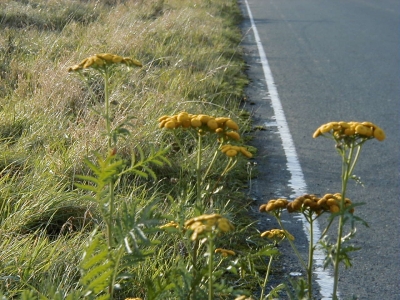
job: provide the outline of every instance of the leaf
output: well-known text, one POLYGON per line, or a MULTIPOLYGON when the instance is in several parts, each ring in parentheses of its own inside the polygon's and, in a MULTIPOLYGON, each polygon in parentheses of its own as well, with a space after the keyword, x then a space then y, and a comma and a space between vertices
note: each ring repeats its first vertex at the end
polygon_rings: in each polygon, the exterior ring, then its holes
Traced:
POLYGON ((266 298, 269 299, 278 299, 280 297, 279 292, 284 289, 285 289, 286 285, 282 283, 272 289, 268 295, 266 295, 266 298))
POLYGON ((253 254, 255 256, 269 256, 276 255, 280 252, 274 247, 272 246, 268 246, 266 247, 265 247, 253 254))
POLYGON ((75 185, 76 187, 81 189, 84 190, 93 191, 91 192, 97 193, 98 191, 98 189, 94 186, 87 185, 83 184, 75 183, 75 185))
POLYGON ((95 184, 99 184, 99 180, 97 178, 90 176, 80 175, 76 175, 76 178, 80 179, 84 181, 89 181, 95 184))
POLYGON ((142 171, 132 168, 133 169, 128 170, 133 173, 134 173, 139 176, 147 179, 148 178, 148 174, 142 171))
MULTIPOLYGON (((110 254, 108 248, 100 234, 96 236, 94 232, 92 237, 86 246, 84 255, 80 266, 82 275, 80 281, 83 286, 85 291, 85 295, 98 294, 103 291, 107 291, 110 282, 114 272, 114 263, 109 260, 108 258, 110 254)), ((100 296, 96 299, 109 299, 102 296, 100 296)))

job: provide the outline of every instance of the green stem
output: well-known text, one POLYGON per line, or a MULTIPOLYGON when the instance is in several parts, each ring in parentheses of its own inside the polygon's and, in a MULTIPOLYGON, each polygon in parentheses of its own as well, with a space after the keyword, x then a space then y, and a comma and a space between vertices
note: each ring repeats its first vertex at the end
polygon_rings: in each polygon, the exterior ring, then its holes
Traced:
POLYGON ((210 171, 215 161, 218 154, 219 147, 215 152, 211 162, 208 167, 206 172, 205 173, 203 177, 203 181, 205 180, 208 175, 208 174, 210 171))
POLYGON ((195 292, 197 277, 198 270, 197 269, 197 263, 198 249, 200 244, 199 243, 198 239, 196 239, 193 248, 192 260, 193 276, 189 298, 191 299, 195 299, 196 297, 195 292))
POLYGON ((357 147, 357 151, 352 164, 349 171, 349 175, 350 175, 354 172, 353 171, 358 159, 361 152, 361 144, 358 144, 357 147))
MULTIPOLYGON (((104 75, 104 87, 105 109, 105 115, 104 115, 106 122, 106 127, 108 142, 108 151, 110 151, 112 147, 111 125, 110 110, 110 99, 109 94, 110 96, 109 85, 109 69, 105 66, 104 75)), ((112 251, 114 245, 113 238, 113 224, 115 195, 114 194, 115 182, 114 178, 112 178, 109 185, 109 219, 107 229, 107 233, 108 245, 109 251, 112 251)), ((109 288, 109 295, 111 300, 113 299, 114 287, 115 278, 110 281, 109 288)), ((117 263, 119 265, 120 253, 117 258, 117 263)), ((116 272, 114 272, 114 276, 116 276, 116 272)))
POLYGON ((202 137, 200 133, 198 134, 197 155, 197 162, 196 169, 197 181, 196 185, 197 191, 197 205, 200 209, 201 205, 201 185, 202 179, 201 172, 201 168, 202 148, 202 137))
POLYGON ((105 114, 106 124, 106 128, 108 139, 108 147, 110 150, 112 146, 111 131, 110 113, 109 84, 109 71, 107 67, 106 66, 104 73, 104 87, 105 107, 105 114))
POLYGON ((124 252, 124 248, 122 247, 121 246, 118 250, 118 252, 115 260, 114 261, 114 271, 112 276, 111 281, 109 285, 109 291, 110 299, 112 300, 113 298, 114 288, 116 280, 116 278, 118 274, 118 268, 120 264, 121 259, 124 252))
POLYGON ((221 174, 221 176, 224 176, 231 171, 236 164, 237 163, 237 159, 236 158, 233 162, 233 158, 230 158, 228 163, 224 170, 221 174))
MULTIPOLYGON (((299 261, 304 269, 305 270, 307 270, 307 267, 303 259, 297 249, 293 242, 292 243, 291 239, 287 238, 287 239, 299 261)), ((276 216, 276 218, 281 228, 287 232, 287 231, 284 227, 281 221, 279 216, 276 216)))
POLYGON ((262 300, 264 297, 264 293, 266 285, 268 281, 270 271, 272 263, 272 261, 274 257, 275 256, 271 255, 270 258, 267 268, 267 270, 264 280, 261 292, 260 300, 262 300))
POLYGON ((308 295, 309 299, 312 299, 312 290, 313 290, 312 285, 312 281, 313 261, 313 255, 314 251, 313 238, 313 225, 312 212, 310 211, 308 216, 307 217, 308 222, 309 220, 310 228, 310 233, 309 250, 308 265, 307 269, 308 289, 308 295))
POLYGON ((330 220, 328 224, 324 230, 321 234, 320 239, 319 237, 319 241, 326 235, 330 227, 333 222, 334 218, 330 218, 330 220))
POLYGON ((208 269, 208 275, 209 279, 208 284, 209 282, 208 289, 208 299, 210 300, 214 300, 213 280, 213 269, 214 249, 213 237, 211 236, 209 236, 208 241, 209 239, 209 243, 208 245, 209 249, 208 250, 209 254, 208 269))
MULTIPOLYGON (((336 250, 333 263, 334 265, 334 273, 333 296, 333 300, 337 299, 338 282, 339 276, 340 252, 342 241, 344 221, 344 216, 345 200, 348 180, 355 165, 355 161, 352 162, 353 155, 354 151, 354 142, 352 142, 349 147, 349 153, 346 158, 346 150, 343 150, 342 155, 342 188, 340 206, 340 212, 337 237, 336 250)), ((358 158, 359 150, 357 152, 356 158, 358 158)))

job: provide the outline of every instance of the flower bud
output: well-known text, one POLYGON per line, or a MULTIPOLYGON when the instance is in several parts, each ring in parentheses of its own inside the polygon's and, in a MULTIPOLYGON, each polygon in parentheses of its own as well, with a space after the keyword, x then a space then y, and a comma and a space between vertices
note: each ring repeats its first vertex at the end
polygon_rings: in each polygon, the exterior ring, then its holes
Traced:
POLYGON ((216 121, 214 120, 216 119, 209 119, 207 123, 208 128, 213 131, 217 129, 218 127, 218 125, 216 121))
POLYGON ((239 130, 239 126, 232 120, 230 119, 226 121, 225 124, 227 127, 233 130, 239 130))
POLYGON ((176 126, 176 122, 171 120, 169 121, 164 124, 164 127, 170 129, 174 129, 176 126))
POLYGON ((234 157, 236 156, 238 152, 237 151, 233 149, 230 149, 226 151, 225 154, 229 157, 234 157))
POLYGON ((229 132, 224 133, 228 136, 228 137, 238 141, 239 139, 240 141, 240 136, 237 132, 233 131, 229 132))
POLYGON ((192 120, 191 118, 191 126, 196 128, 202 126, 202 122, 197 118, 193 118, 192 120))
POLYGON ((379 141, 383 141, 384 140, 386 136, 385 137, 385 132, 380 128, 378 127, 377 126, 373 132, 374 137, 379 141))

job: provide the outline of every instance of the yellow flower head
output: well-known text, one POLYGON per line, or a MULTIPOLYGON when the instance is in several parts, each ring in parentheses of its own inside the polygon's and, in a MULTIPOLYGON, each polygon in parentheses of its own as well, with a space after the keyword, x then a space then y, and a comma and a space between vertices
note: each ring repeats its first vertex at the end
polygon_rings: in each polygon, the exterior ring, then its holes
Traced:
POLYGON ((318 204, 319 198, 312 194, 305 194, 305 195, 298 197, 293 201, 289 203, 288 202, 287 208, 288 212, 299 212, 307 210, 319 214, 321 213, 321 209, 318 204))
POLYGON ((181 127, 186 128, 192 128, 200 132, 204 133, 208 132, 217 134, 219 138, 226 139, 240 140, 240 136, 238 132, 239 127, 234 121, 227 117, 216 117, 204 114, 194 115, 184 111, 176 115, 168 116, 163 116, 159 118, 159 127, 162 128, 173 129, 181 127), (173 124, 168 122, 173 121, 173 124))
POLYGON ((240 153, 248 158, 252 158, 252 153, 248 151, 245 147, 230 145, 232 144, 226 144, 221 147, 221 152, 225 154, 226 156, 230 157, 234 157, 238 155, 238 153, 240 153))
POLYGON ((188 220, 184 223, 185 228, 193 231, 191 238, 192 240, 196 240, 201 234, 214 231, 215 232, 226 232, 231 231, 235 228, 229 221, 229 220, 223 217, 219 214, 205 214, 188 220))
POLYGON ((124 64, 128 66, 135 66, 142 67, 142 65, 139 61, 126 57, 122 57, 114 54, 106 53, 102 53, 100 54, 96 54, 85 59, 80 63, 69 68, 68 67, 68 72, 75 71, 79 71, 83 69, 92 68, 99 68, 104 67, 108 65, 119 63, 124 64))
POLYGON ((285 199, 281 198, 277 199, 273 199, 268 201, 268 203, 264 204, 263 204, 259 207, 259 211, 262 212, 268 212, 280 210, 286 208, 289 202, 285 199))
POLYGON ((222 232, 228 232, 234 230, 234 226, 230 222, 228 219, 224 218, 220 218, 217 222, 218 229, 222 232))
POLYGON ((288 232, 284 230, 280 229, 274 229, 266 231, 262 233, 261 232, 261 237, 266 237, 275 241, 279 240, 283 240, 286 237, 291 240, 294 240, 294 237, 288 232))
POLYGON ((355 139, 362 139, 375 138, 379 141, 383 141, 385 138, 385 134, 383 130, 376 125, 371 122, 345 122, 341 121, 339 122, 330 122, 322 125, 314 132, 313 137, 314 138, 324 134, 330 134, 337 140, 352 138, 355 139))
POLYGON ((179 228, 179 224, 178 223, 174 221, 171 221, 166 224, 162 225, 159 227, 160 229, 171 228, 179 228))
POLYGON ((223 257, 234 256, 237 254, 234 251, 226 249, 220 248, 216 248, 214 252, 216 253, 220 253, 223 257))
MULTIPOLYGON (((333 194, 325 194, 322 198, 318 200, 318 205, 320 210, 323 211, 334 213, 336 213, 340 211, 340 207, 342 199, 342 195, 340 193, 337 193, 333 194)), ((348 207, 352 205, 352 201, 348 198, 344 198, 344 208, 348 207)), ((354 208, 350 208, 348 212, 353 213, 354 212, 354 208)))
POLYGON ((240 137, 239 133, 238 133, 234 131, 229 131, 225 133, 226 136, 234 140, 239 141, 240 139, 240 137))

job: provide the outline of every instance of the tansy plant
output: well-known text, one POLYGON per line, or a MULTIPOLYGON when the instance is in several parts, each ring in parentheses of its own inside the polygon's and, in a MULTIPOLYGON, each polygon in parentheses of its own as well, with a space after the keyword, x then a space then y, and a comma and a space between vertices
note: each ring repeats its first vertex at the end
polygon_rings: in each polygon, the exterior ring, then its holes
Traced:
MULTIPOLYGON (((85 296, 94 299, 113 299, 114 289, 120 268, 121 261, 139 261, 144 254, 138 246, 150 243, 146 236, 143 228, 152 223, 151 209, 141 209, 141 216, 133 208, 122 206, 117 217, 115 210, 116 200, 115 190, 120 178, 128 173, 147 178, 149 175, 155 179, 155 173, 149 168, 150 164, 161 166, 170 162, 165 158, 166 149, 151 152, 147 158, 141 148, 136 149, 140 154, 140 159, 136 161, 133 150, 129 164, 118 155, 118 143, 119 137, 127 137, 130 133, 126 123, 113 126, 110 99, 111 88, 110 83, 113 74, 120 65, 142 67, 141 63, 133 59, 107 53, 93 55, 85 59, 79 64, 70 67, 68 71, 77 73, 87 82, 85 75, 89 72, 96 72, 100 74, 104 82, 104 111, 98 113, 105 121, 106 125, 105 134, 107 138, 107 155, 96 154, 97 161, 93 162, 87 159, 85 161, 92 174, 87 176, 77 176, 82 182, 75 185, 80 188, 90 192, 87 199, 98 204, 99 209, 106 227, 106 235, 99 235, 94 232, 87 246, 81 266, 82 274, 81 282, 85 289, 85 296), (137 259, 122 259, 127 256, 135 256, 137 259), (106 244, 104 241, 103 236, 105 236, 106 244)), ((91 92, 93 87, 89 85, 89 89, 91 92)))
MULTIPOLYGON (((214 300, 214 278, 215 274, 214 269, 214 253, 220 253, 224 256, 235 255, 235 251, 219 248, 215 249, 214 242, 215 238, 220 234, 235 230, 234 227, 230 221, 218 214, 212 214, 208 215, 206 214, 188 220, 184 223, 185 228, 191 232, 191 240, 195 242, 192 258, 193 258, 193 269, 195 273, 198 273, 197 259, 200 244, 199 242, 202 238, 203 243, 207 243, 207 266, 208 268, 206 273, 208 282, 208 300, 214 300)), ((193 292, 195 287, 191 287, 193 292)))
POLYGON ((341 164, 342 166, 341 179, 342 184, 341 193, 327 194, 320 198, 312 194, 309 194, 298 197, 291 202, 285 199, 273 199, 260 206, 259 211, 272 214, 277 220, 282 229, 284 234, 288 237, 280 218, 282 211, 285 210, 291 213, 297 212, 302 213, 309 224, 310 239, 308 263, 304 262, 292 241, 288 238, 291 245, 307 274, 307 290, 308 298, 312 299, 313 254, 317 245, 313 244, 313 224, 318 217, 325 213, 329 213, 330 215, 328 224, 319 238, 319 242, 326 251, 325 264, 325 268, 331 263, 334 273, 334 281, 332 289, 332 298, 337 300, 338 294, 339 265, 342 261, 347 267, 351 266, 350 258, 348 253, 359 249, 349 245, 344 246, 344 242, 348 242, 355 234, 355 229, 354 225, 355 221, 360 221, 366 225, 366 223, 358 217, 354 216, 355 207, 358 204, 353 204, 351 200, 346 197, 347 187, 349 179, 359 179, 353 173, 364 143, 369 140, 374 138, 382 142, 385 138, 385 134, 383 130, 376 125, 370 122, 330 122, 319 127, 312 136, 315 138, 322 136, 335 140, 335 146, 342 160, 341 164), (334 219, 338 218, 338 224, 336 242, 332 243, 327 240, 327 233, 334 219), (344 235, 344 224, 349 221, 351 225, 351 230, 349 234, 344 235))
MULTIPOLYGON (((229 159, 224 169, 220 175, 220 178, 226 175, 235 165, 239 154, 248 158, 252 158, 252 153, 248 151, 246 147, 234 145, 233 142, 238 142, 240 139, 239 128, 238 124, 228 117, 216 117, 204 114, 197 115, 186 112, 182 112, 171 116, 166 115, 159 118, 159 127, 169 130, 175 130, 179 129, 186 130, 196 139, 197 143, 196 177, 197 203, 198 208, 202 207, 201 201, 202 199, 202 183, 208 175, 219 153, 223 153, 229 159), (215 134, 217 139, 218 139, 219 145, 214 154, 213 158, 204 174, 202 174, 202 170, 203 136, 208 134, 215 134)), ((179 139, 176 139, 179 145, 179 139)))

